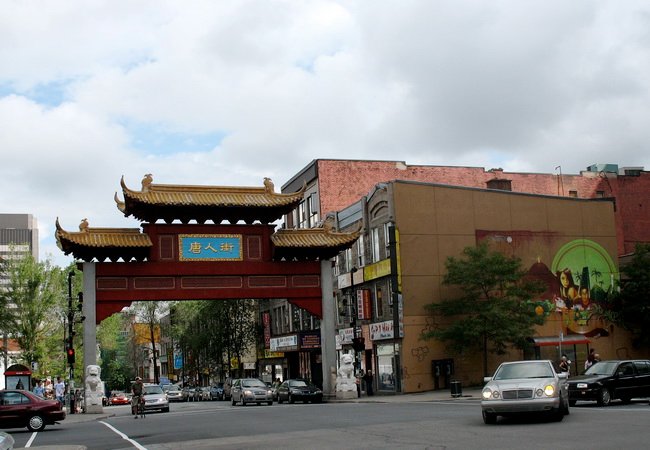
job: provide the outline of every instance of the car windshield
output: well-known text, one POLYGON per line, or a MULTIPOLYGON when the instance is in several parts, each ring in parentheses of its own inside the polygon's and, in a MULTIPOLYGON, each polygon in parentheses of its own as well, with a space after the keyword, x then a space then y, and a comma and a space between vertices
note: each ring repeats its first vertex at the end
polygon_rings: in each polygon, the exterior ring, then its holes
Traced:
POLYGON ((598 362, 594 364, 585 371, 585 375, 613 375, 617 367, 617 363, 614 361, 605 361, 603 362, 598 362))
POLYGON ((305 387, 309 385, 304 381, 300 380, 298 380, 290 382, 290 386, 293 387, 305 387))
POLYGON ((242 387, 261 387, 265 388, 267 387, 262 381, 258 380, 242 380, 242 387))
POLYGON ((495 380, 503 380, 533 378, 554 378, 554 372, 550 364, 546 362, 531 362, 529 363, 504 364, 499 367, 493 378, 495 380))
POLYGON ((144 395, 161 394, 163 394, 163 391, 161 387, 156 385, 157 386, 144 386, 144 387, 143 391, 144 395))
POLYGON ((180 386, 176 385, 172 385, 171 387, 170 385, 169 391, 180 391, 180 386))

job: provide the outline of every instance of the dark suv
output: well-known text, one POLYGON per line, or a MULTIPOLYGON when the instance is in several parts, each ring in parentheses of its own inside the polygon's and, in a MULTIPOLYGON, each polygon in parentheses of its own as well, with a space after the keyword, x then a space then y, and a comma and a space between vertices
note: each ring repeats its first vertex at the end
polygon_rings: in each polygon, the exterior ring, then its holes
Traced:
POLYGON ((570 405, 574 406, 577 400, 595 401, 601 406, 608 406, 612 400, 619 399, 624 402, 628 402, 633 398, 650 397, 650 360, 609 360, 598 362, 585 371, 584 375, 569 378, 568 384, 570 405))

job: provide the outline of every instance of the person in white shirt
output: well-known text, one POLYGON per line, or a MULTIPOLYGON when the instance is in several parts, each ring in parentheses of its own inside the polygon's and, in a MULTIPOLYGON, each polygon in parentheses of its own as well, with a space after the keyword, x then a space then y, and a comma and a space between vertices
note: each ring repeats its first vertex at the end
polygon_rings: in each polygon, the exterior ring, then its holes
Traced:
POLYGON ((56 399, 63 405, 64 403, 64 399, 66 387, 60 376, 58 377, 57 378, 57 382, 54 386, 56 399))

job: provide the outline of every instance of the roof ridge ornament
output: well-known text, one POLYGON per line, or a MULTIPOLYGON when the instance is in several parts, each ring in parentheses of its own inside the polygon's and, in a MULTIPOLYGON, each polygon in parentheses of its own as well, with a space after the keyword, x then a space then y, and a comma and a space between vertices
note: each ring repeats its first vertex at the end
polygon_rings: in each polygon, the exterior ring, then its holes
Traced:
POLYGON ((274 192, 274 183, 273 183, 271 178, 267 177, 264 177, 264 179, 263 183, 265 188, 265 192, 271 194, 275 193, 274 192))
POLYGON ((87 218, 83 218, 80 223, 79 226, 79 231, 82 232, 88 232, 89 224, 89 223, 87 218))
POLYGON ((152 184, 153 180, 152 173, 147 173, 149 174, 145 174, 141 182, 141 192, 149 192, 151 184, 152 184))

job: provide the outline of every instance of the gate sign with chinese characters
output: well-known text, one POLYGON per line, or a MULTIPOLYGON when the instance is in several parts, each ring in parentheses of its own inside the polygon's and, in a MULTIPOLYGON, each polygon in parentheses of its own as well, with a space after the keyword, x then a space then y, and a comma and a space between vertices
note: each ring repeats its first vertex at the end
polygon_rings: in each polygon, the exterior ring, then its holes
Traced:
POLYGON ((242 256, 241 235, 227 235, 223 234, 205 235, 179 234, 179 248, 181 249, 180 260, 185 261, 210 261, 214 260, 229 261, 242 261, 242 256))

